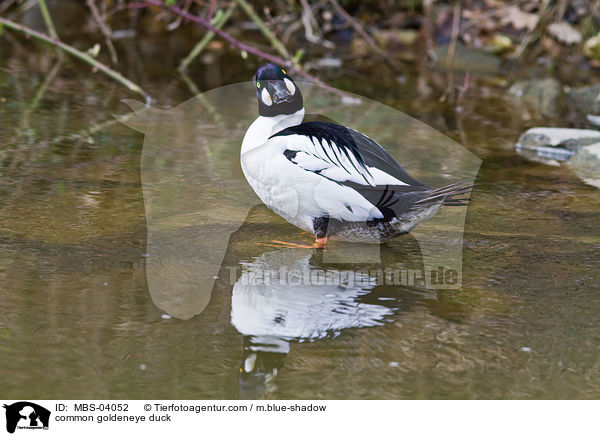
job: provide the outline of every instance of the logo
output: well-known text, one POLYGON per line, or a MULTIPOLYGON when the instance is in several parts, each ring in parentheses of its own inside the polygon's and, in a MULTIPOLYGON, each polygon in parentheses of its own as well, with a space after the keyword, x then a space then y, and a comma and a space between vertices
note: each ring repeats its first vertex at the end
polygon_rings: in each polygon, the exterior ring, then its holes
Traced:
POLYGON ((22 401, 7 405, 2 405, 6 410, 6 428, 9 433, 14 433, 16 429, 48 429, 50 416, 51 412, 43 407, 31 402, 22 401))

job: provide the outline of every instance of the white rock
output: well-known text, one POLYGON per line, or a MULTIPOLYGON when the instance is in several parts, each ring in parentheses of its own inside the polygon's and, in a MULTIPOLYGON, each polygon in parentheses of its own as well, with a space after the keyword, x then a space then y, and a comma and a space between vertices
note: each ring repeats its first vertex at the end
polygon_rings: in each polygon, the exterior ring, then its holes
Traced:
POLYGON ((523 146, 529 148, 529 144, 540 146, 558 146, 570 140, 576 141, 585 139, 590 140, 594 138, 600 139, 600 131, 589 129, 554 128, 542 127, 536 127, 530 129, 523 133, 519 139, 519 143, 523 146))

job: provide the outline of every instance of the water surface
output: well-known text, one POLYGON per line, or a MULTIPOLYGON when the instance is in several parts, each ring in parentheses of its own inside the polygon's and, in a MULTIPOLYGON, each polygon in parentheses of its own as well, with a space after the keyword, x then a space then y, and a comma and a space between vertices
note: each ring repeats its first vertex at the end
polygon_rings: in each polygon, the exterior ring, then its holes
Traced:
MULTIPOLYGON (((0 286, 0 389, 6 398, 223 398, 334 399, 499 398, 600 398, 600 311, 598 253, 600 246, 600 194, 567 169, 528 161, 513 152, 513 144, 522 131, 537 124, 561 126, 562 119, 547 119, 505 97, 502 90, 475 80, 458 113, 418 86, 420 74, 408 69, 405 85, 364 75, 330 77, 334 83, 408 113, 459 142, 483 160, 466 218, 462 289, 437 291, 370 280, 344 287, 250 285, 243 279, 248 270, 283 266, 305 272, 361 272, 364 263, 329 264, 317 250, 268 246, 273 239, 309 244, 310 238, 257 204, 239 169, 237 137, 247 128, 239 123, 213 133, 230 139, 197 148, 187 140, 173 140, 171 153, 154 164, 171 174, 169 194, 157 200, 180 207, 181 180, 193 181, 181 195, 199 195, 181 214, 181 220, 165 220, 163 230, 196 237, 200 232, 217 232, 230 210, 196 208, 197 204, 225 197, 244 206, 242 226, 230 236, 208 306, 202 313, 187 319, 168 317, 155 303, 146 282, 147 224, 140 169, 144 135, 114 121, 111 114, 129 111, 119 100, 132 97, 106 79, 69 65, 58 65, 52 78, 53 56, 42 52, 30 66, 24 56, 3 56, 0 71, 0 286)), ((428 181, 444 179, 444 171, 426 165, 429 158, 441 151, 429 143, 412 144, 409 150, 383 127, 376 127, 380 141, 428 181)), ((159 74, 139 79, 165 109, 193 97, 180 79, 159 74)), ((421 267, 420 247, 409 235, 381 247, 382 266, 421 267)), ((211 87, 249 79, 252 68, 242 66, 211 87)), ((386 120, 364 118, 358 128, 385 126, 386 120)), ((206 75, 193 77, 203 89, 208 89, 206 75)))

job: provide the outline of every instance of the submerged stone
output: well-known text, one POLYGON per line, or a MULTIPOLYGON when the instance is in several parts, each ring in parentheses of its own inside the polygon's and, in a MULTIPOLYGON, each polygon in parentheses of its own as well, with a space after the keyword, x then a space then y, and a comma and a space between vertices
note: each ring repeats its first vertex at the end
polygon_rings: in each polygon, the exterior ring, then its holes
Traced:
POLYGON ((600 113, 600 101, 598 98, 600 95, 600 83, 595 85, 593 85, 570 89, 567 94, 570 103, 576 108, 586 113, 600 113))
POLYGON ((519 81, 515 83, 509 88, 508 93, 513 96, 518 98, 525 103, 539 110, 543 115, 550 116, 557 116, 564 96, 560 82, 553 78, 547 78, 540 80, 533 80, 519 81))
POLYGON ((569 166, 573 168, 576 174, 585 182, 593 186, 600 188, 600 141, 594 144, 582 147, 576 152, 568 162, 569 166))
MULTIPOLYGON (((475 74, 490 75, 496 74, 500 70, 501 59, 498 57, 483 51, 471 49, 459 42, 457 42, 453 56, 451 60, 450 68, 456 71, 469 71, 475 74)), ((433 51, 434 53, 434 60, 437 67, 445 70, 447 66, 448 45, 436 47, 433 51)))

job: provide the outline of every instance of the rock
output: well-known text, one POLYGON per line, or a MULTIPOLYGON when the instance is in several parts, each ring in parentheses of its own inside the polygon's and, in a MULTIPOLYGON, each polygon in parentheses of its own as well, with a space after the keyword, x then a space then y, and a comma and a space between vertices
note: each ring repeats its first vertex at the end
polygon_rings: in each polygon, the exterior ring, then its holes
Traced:
POLYGON ((559 165, 559 161, 565 161, 584 182, 600 188, 600 131, 587 129, 552 128, 539 127, 528 130, 522 134, 516 146, 519 153, 532 160, 552 165, 559 165))
POLYGON ((600 131, 588 129, 554 128, 542 127, 538 127, 530 129, 523 133, 519 139, 520 145, 527 148, 534 148, 540 146, 562 147, 574 151, 582 146, 590 145, 600 141, 600 131))
POLYGON ((589 173, 600 177, 600 141, 594 144, 582 147, 578 151, 574 153, 573 157, 569 160, 569 164, 589 173))
MULTIPOLYGON (((492 75, 498 72, 501 64, 501 59, 491 54, 482 51, 470 49, 460 42, 457 42, 451 65, 451 68, 456 71, 469 71, 476 74, 488 74, 492 75)), ((448 45, 436 47, 433 51, 434 62, 438 68, 445 69, 448 50, 448 45)))
POLYGON ((599 116, 588 114, 586 117, 587 121, 596 126, 600 126, 600 116, 599 116))
POLYGON ((582 147, 577 151, 576 151, 567 164, 572 167, 576 174, 585 182, 593 186, 600 188, 600 142, 582 147))
POLYGON ((600 142, 600 131, 588 129, 555 128, 537 127, 528 130, 521 135, 516 145, 517 149, 522 149, 537 152, 538 155, 552 155, 552 159, 563 160, 567 160, 577 151, 582 147, 600 142))
POLYGON ((547 78, 540 80, 535 80, 519 81, 515 83, 509 88, 508 93, 520 99, 527 104, 539 110, 544 115, 552 117, 558 115, 564 96, 560 82, 553 78, 547 78))
POLYGON ((600 113, 600 101, 598 98, 600 95, 600 84, 594 85, 570 89, 567 94, 570 103, 574 105, 578 109, 586 113, 600 113))
POLYGON ((563 44, 568 45, 580 44, 582 40, 582 36, 580 32, 567 22, 563 20, 562 22, 550 24, 547 29, 547 32, 558 41, 563 44))

